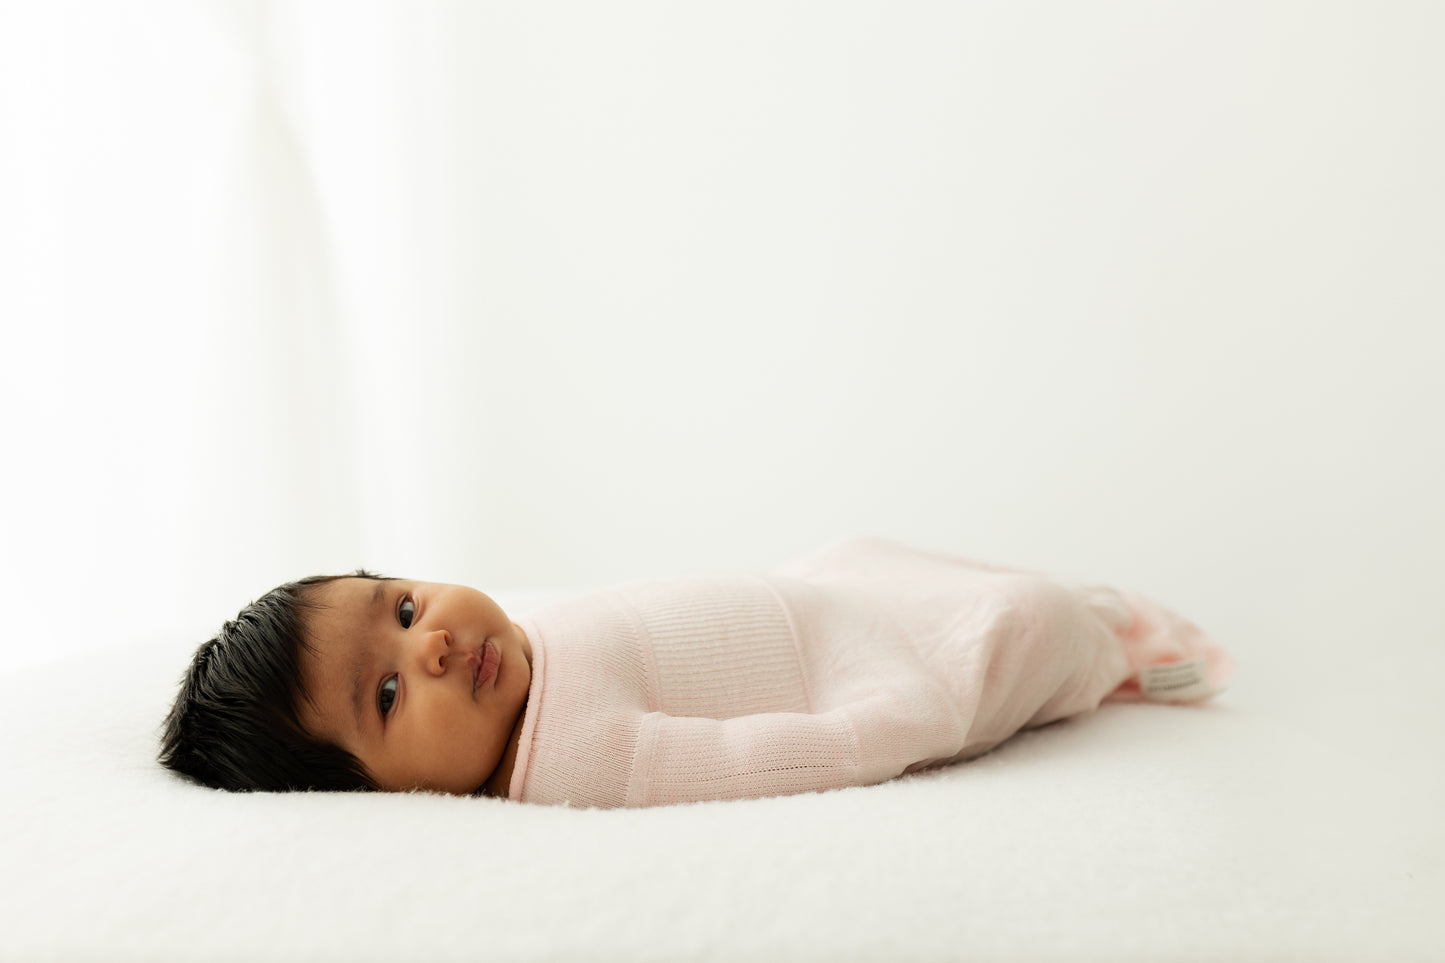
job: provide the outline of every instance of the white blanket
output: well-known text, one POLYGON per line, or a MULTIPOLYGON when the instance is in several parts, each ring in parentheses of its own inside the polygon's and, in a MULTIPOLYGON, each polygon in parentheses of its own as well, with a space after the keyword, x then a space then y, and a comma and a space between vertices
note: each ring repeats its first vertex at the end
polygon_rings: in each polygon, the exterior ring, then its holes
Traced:
MULTIPOLYGON (((4 802, 1 960, 519 960, 586 959, 1393 960, 1445 959, 1445 779, 1441 759, 1440 646, 1422 607, 1416 635, 1351 665, 1309 659, 1307 653, 1361 651, 1345 619, 1321 614, 1287 635, 1247 635, 1204 622, 1239 658, 1236 686, 1214 705, 1194 711, 1151 705, 1107 705, 1096 714, 1024 734, 977 761, 868 788, 782 798, 627 811, 587 811, 428 795, 233 795, 195 788, 154 764, 155 732, 195 640, 170 638, 4 674, 7 718, 0 740, 4 802)), ((514 608, 538 597, 498 596, 514 608)))

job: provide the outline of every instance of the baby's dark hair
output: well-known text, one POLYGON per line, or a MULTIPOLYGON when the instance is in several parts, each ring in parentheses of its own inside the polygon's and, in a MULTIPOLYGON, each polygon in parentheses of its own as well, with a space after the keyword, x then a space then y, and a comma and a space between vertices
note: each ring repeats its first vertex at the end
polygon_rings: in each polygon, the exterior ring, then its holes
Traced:
POLYGON ((216 636, 200 646, 182 680, 176 701, 165 721, 159 760, 163 765, 210 787, 236 791, 326 790, 331 791, 376 790, 377 786, 358 759, 344 749, 312 737, 300 722, 298 708, 308 697, 300 668, 301 653, 312 651, 304 632, 307 615, 320 606, 313 596, 317 587, 344 577, 381 578, 359 569, 353 576, 313 576, 280 585, 243 608, 234 620, 226 622, 216 636))

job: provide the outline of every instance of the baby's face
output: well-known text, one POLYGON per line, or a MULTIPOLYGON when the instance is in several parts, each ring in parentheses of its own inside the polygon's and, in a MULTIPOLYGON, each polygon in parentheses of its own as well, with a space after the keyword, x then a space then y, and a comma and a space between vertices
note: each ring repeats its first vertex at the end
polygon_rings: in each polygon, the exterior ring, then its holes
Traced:
POLYGON ((306 635, 316 655, 302 654, 302 672, 313 704, 302 703, 300 717, 308 732, 353 753, 384 790, 422 789, 469 794, 486 784, 489 791, 504 795, 531 681, 531 646, 525 635, 489 597, 473 589, 454 585, 347 578, 318 586, 315 598, 325 607, 308 615, 306 635))

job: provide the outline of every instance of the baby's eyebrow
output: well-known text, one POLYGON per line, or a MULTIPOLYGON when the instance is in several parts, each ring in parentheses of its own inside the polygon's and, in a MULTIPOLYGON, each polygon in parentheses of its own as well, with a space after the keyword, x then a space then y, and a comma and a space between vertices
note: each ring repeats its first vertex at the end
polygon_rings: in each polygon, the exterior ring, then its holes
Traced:
MULTIPOLYGON (((353 651, 351 678, 352 701, 355 728, 360 731, 363 722, 364 676, 364 655, 359 646, 353 651)), ((377 608, 385 601, 385 582, 378 581, 373 591, 370 602, 373 617, 377 608)))
POLYGON ((360 653, 356 653, 353 657, 352 664, 352 701, 354 716, 354 723, 358 732, 362 729, 363 675, 363 662, 360 653))

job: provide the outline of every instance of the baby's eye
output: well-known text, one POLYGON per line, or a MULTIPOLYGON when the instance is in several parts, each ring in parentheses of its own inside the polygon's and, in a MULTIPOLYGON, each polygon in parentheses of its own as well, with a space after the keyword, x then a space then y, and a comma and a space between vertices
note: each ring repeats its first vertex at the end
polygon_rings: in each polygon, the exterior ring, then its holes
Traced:
POLYGON ((388 714, 395 701, 398 682, 397 677, 393 676, 383 681, 378 691, 377 700, 378 709, 383 717, 388 714))
POLYGON ((398 608, 398 620, 404 629, 410 628, 414 617, 415 605, 411 599, 408 597, 403 599, 398 608))

